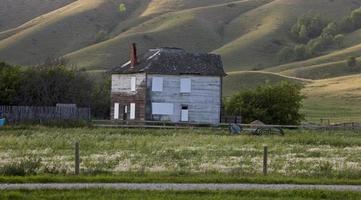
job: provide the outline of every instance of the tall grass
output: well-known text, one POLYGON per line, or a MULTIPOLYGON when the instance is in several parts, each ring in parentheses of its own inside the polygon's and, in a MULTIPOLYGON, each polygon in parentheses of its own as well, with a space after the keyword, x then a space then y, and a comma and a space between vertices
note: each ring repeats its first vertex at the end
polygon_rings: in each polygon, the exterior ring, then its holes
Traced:
MULTIPOLYGON (((246 134, 238 135, 232 135, 225 131, 216 129, 160 130, 134 129, 82 128, 64 128, 33 126, 9 128, 0 130, 0 169, 15 165, 20 162, 24 157, 31 156, 35 159, 41 159, 40 163, 32 174, 73 174, 74 168, 74 141, 80 141, 81 171, 85 175, 132 173, 173 173, 179 175, 197 173, 220 173, 239 176, 250 176, 262 174, 263 145, 269 146, 269 171, 271 175, 301 177, 321 177, 359 179, 361 175, 361 143, 360 134, 355 132, 321 132, 299 131, 286 131, 286 136, 254 136, 246 134)), ((14 175, 11 173, 2 173, 6 175, 14 175)))

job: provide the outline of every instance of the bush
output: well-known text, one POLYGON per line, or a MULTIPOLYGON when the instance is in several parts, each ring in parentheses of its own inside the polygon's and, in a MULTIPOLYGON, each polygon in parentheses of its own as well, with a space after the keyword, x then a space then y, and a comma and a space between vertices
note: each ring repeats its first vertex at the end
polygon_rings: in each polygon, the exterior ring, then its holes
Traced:
POLYGON ((294 50, 295 56, 295 60, 302 60, 309 57, 308 56, 306 45, 300 44, 302 45, 299 45, 295 46, 294 50))
POLYGON ((361 8, 359 8, 354 10, 353 10, 350 15, 345 18, 341 23, 341 30, 345 32, 351 32, 360 28, 361 28, 361 8))
POLYGON ((86 107, 91 104, 91 96, 93 84, 89 77, 83 72, 68 69, 63 66, 43 66, 29 69, 24 71, 16 102, 17 100, 18 105, 33 106, 54 106, 58 103, 68 103, 86 107))
POLYGON ((356 57, 352 56, 350 56, 347 60, 347 65, 350 67, 355 67, 357 65, 357 61, 356 57))
POLYGON ((343 34, 339 34, 335 36, 334 39, 334 43, 336 44, 338 48, 342 48, 344 40, 344 38, 345 38, 343 34))
POLYGON ((332 36, 336 35, 338 31, 338 27, 337 27, 336 23, 332 22, 330 23, 323 29, 322 34, 332 35, 332 36))
POLYGON ((277 56, 278 56, 279 63, 280 62, 286 62, 294 60, 294 50, 292 48, 288 47, 285 47, 283 48, 279 51, 277 56))
POLYGON ((320 16, 305 15, 300 18, 297 19, 297 23, 291 27, 291 33, 294 38, 300 42, 306 42, 311 39, 317 37, 321 34, 324 27, 325 26, 323 21, 321 20, 320 16))
POLYGON ((32 68, 22 69, 19 67, 0 62, 0 105, 33 106, 54 106, 58 103, 64 103, 75 104, 80 107, 91 107, 93 116, 103 119, 109 117, 110 113, 110 79, 108 74, 100 77, 96 77, 92 78, 88 73, 73 69, 68 69, 63 65, 66 64, 66 60, 62 59, 48 59, 44 65, 32 68))
POLYGON ((255 120, 260 120, 269 124, 294 125, 299 124, 304 118, 300 111, 304 97, 301 93, 302 86, 286 82, 282 82, 275 85, 266 84, 258 87, 254 90, 249 90, 241 91, 230 98, 225 104, 227 114, 234 115, 241 115, 244 122, 249 123, 255 120))
POLYGON ((14 66, 9 65, 3 62, 0 62, 0 105, 11 105, 16 103, 14 101, 20 87, 20 83, 22 74, 21 75, 20 67, 14 66))
POLYGON ((119 6, 119 12, 122 13, 126 12, 126 5, 124 3, 120 3, 119 6))

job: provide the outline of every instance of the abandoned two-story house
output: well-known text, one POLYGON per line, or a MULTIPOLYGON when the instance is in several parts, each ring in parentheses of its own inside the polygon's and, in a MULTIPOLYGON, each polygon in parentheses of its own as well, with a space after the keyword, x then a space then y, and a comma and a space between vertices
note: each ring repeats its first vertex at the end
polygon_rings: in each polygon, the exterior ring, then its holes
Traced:
POLYGON ((112 78, 111 99, 112 103, 111 110, 111 120, 162 121, 196 123, 204 123, 215 124, 220 123, 222 94, 222 78, 226 75, 223 68, 221 57, 218 55, 198 53, 189 53, 177 48, 165 48, 151 49, 138 59, 135 43, 131 48, 131 55, 130 61, 121 66, 113 68, 112 73, 112 78))

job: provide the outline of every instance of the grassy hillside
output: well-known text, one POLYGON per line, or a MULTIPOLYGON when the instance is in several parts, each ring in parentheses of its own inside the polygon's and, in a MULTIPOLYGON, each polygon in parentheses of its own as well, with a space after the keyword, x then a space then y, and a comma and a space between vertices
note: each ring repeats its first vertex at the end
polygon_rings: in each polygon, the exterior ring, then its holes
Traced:
POLYGON ((319 79, 329 78, 334 77, 342 76, 350 74, 358 73, 361 71, 356 68, 356 70, 351 68, 347 66, 346 59, 351 56, 355 56, 359 61, 361 58, 361 45, 356 45, 351 47, 344 49, 322 56, 303 61, 291 63, 270 68, 265 71, 267 71, 285 74, 302 78, 319 79))
MULTIPOLYGON (((280 65, 276 54, 283 46, 294 46, 295 42, 290 36, 289 32, 296 19, 306 14, 319 14, 323 20, 338 22, 353 10, 361 6, 361 0, 315 0, 311 1, 299 0, 216 0, 201 1, 197 0, 36 0, 3 0, 0 5, 0 59, 10 63, 29 66, 39 64, 50 58, 65 57, 70 65, 95 72, 108 69, 126 62, 129 58, 129 45, 133 42, 138 43, 140 53, 150 48, 165 46, 179 47, 194 52, 209 52, 221 55, 227 72, 231 72, 224 82, 224 95, 228 96, 239 89, 252 87, 267 82, 275 83, 284 80, 305 84, 305 93, 310 97, 305 103, 305 112, 313 113, 318 116, 332 107, 343 105, 348 106, 342 112, 358 112, 357 105, 360 98, 348 95, 349 88, 343 87, 339 90, 333 91, 343 82, 353 85, 349 80, 357 80, 361 67, 350 68, 345 61, 349 56, 356 56, 361 63, 361 29, 346 34, 343 46, 339 49, 329 49, 318 56, 307 60, 280 65), (317 95, 321 88, 316 84, 327 85, 321 90, 338 95, 317 95), (124 4, 125 9, 119 9, 120 4, 124 4), (351 99, 353 104, 347 103, 351 99)), ((351 90, 358 91, 359 87, 351 90)))
POLYGON ((309 80, 290 77, 272 73, 264 72, 260 72, 245 71, 241 72, 236 72, 228 73, 228 76, 224 78, 223 83, 223 94, 225 97, 230 96, 239 90, 244 89, 251 89, 263 84, 268 83, 272 84, 277 83, 283 81, 287 81, 299 84, 305 84, 310 82, 309 80))
POLYGON ((319 123, 321 119, 330 119, 330 123, 360 121, 361 119, 361 75, 354 75, 328 79, 318 80, 303 79, 265 72, 236 72, 230 73, 224 79, 224 96, 227 97, 242 89, 252 88, 265 83, 277 83, 281 81, 288 81, 304 85, 303 93, 307 99, 304 100, 302 112, 306 115, 306 121, 319 123))
POLYGON ((20 25, 39 16, 60 8, 76 0, 30 0, 32 1, 26 0, 2 0, 0 6, 0 11, 1 15, 0 22, 0 32, 10 29, 15 28, 20 25))
POLYGON ((331 122, 359 121, 361 120, 361 75, 354 75, 350 76, 344 76, 344 77, 328 79, 316 81, 310 84, 308 84, 304 90, 305 95, 308 97, 304 103, 304 112, 307 113, 307 119, 311 121, 316 121, 323 118, 331 119, 331 122))
MULTIPOLYGON (((49 58, 65 56, 71 64, 81 68, 94 69, 106 69, 125 62, 128 58, 128 47, 131 42, 138 42, 141 51, 151 48, 162 46, 175 46, 184 48, 190 51, 211 52, 221 54, 223 58, 227 71, 233 71, 263 69, 278 65, 276 54, 282 46, 292 43, 288 36, 289 29, 296 19, 306 13, 319 13, 324 19, 337 21, 361 5, 361 0, 346 0, 342 1, 324 0, 307 1, 301 0, 211 0, 207 1, 187 0, 176 0, 172 1, 160 0, 64 0, 48 1, 40 6, 37 0, 31 2, 22 0, 10 1, 6 0, 8 6, 2 6, 4 11, 11 4, 11 8, 6 14, 7 18, 2 18, 0 37, 0 59, 16 64, 31 65, 38 64, 49 58), (126 9, 122 13, 119 9, 119 3, 124 3, 126 9), (12 21, 13 13, 16 13, 18 20, 12 21), (35 7, 34 12, 28 11, 35 7)), ((358 52, 359 35, 355 33, 347 37, 345 49, 339 52, 332 52, 330 56, 345 51, 358 52)), ((314 64, 322 64, 322 61, 314 64)))

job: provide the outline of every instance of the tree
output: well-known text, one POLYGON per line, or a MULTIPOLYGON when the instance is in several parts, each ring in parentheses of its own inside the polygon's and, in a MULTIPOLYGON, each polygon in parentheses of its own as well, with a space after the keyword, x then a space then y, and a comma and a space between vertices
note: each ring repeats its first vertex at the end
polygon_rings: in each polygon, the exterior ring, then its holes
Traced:
POLYGON ((332 22, 330 23, 323 29, 322 34, 322 35, 325 34, 331 35, 333 36, 337 34, 338 28, 336 24, 337 23, 332 22))
POLYGON ((15 99, 18 93, 19 88, 20 88, 21 75, 21 71, 20 67, 16 66, 12 66, 3 62, 0 62, 0 105, 11 105, 16 104, 15 99))
POLYGON ((308 57, 307 54, 307 52, 306 45, 300 44, 302 45, 299 45, 295 46, 294 51, 295 55, 295 59, 298 60, 302 60, 308 57))
POLYGON ((344 38, 345 38, 343 34, 339 34, 334 37, 334 42, 337 46, 338 48, 342 48, 343 46, 344 38))
POLYGON ((86 74, 75 70, 71 70, 67 69, 63 66, 40 66, 42 67, 30 68, 25 71, 22 78, 17 99, 18 104, 30 106, 53 106, 58 103, 67 103, 76 104, 79 106, 89 106, 91 102, 91 96, 93 89, 93 84, 86 74))
POLYGON ((353 10, 350 16, 351 22, 352 20, 353 28, 356 29, 357 29, 361 27, 361 8, 355 10, 353 10))
POLYGON ((124 3, 120 3, 119 6, 119 12, 122 13, 126 12, 126 5, 124 3))
POLYGON ((279 62, 286 62, 294 60, 294 50, 292 48, 288 47, 285 47, 281 49, 278 53, 278 58, 279 62))
POLYGON ((352 56, 348 57, 347 61, 347 65, 350 67, 355 67, 357 65, 357 61, 356 57, 352 56))
POLYGON ((305 15, 297 19, 297 23, 292 26, 291 31, 292 36, 296 39, 301 42, 308 42, 308 40, 318 37, 322 32, 322 31, 325 26, 324 22, 321 20, 320 16, 316 15, 317 16, 309 15, 305 15))
POLYGON ((310 56, 315 56, 319 54, 324 48, 324 46, 322 42, 319 38, 315 38, 317 39, 313 39, 308 42, 307 47, 308 51, 310 56))
POLYGON ((105 75, 101 77, 96 78, 99 80, 94 80, 94 86, 92 94, 92 98, 91 107, 93 115, 95 118, 104 119, 110 116, 110 104, 111 98, 110 100, 111 92, 111 80, 109 76, 105 75))
POLYGON ((346 19, 345 17, 341 23, 340 28, 342 31, 348 33, 346 32, 350 32, 354 30, 354 28, 352 20, 350 17, 346 17, 346 19))
POLYGON ((305 97, 301 93, 302 86, 286 82, 281 82, 281 83, 274 85, 267 84, 260 86, 253 90, 248 90, 240 91, 229 99, 225 104, 226 106, 226 112, 231 115, 241 115, 245 123, 249 123, 255 120, 260 120, 268 124, 295 125, 300 124, 304 117, 300 112, 300 108, 302 107, 302 101, 305 97))

